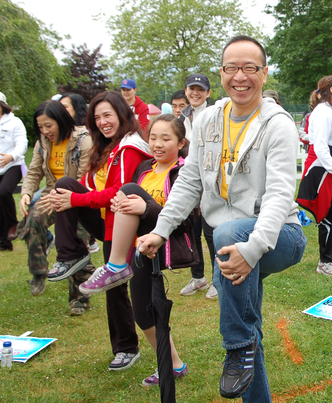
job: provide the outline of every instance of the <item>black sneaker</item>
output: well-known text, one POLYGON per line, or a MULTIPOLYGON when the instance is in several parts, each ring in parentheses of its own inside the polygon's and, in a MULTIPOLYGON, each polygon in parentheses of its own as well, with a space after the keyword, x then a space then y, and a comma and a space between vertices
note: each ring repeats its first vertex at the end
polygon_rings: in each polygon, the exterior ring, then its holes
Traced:
POLYGON ((12 251, 13 251, 13 245, 11 241, 3 242, 1 240, 0 245, 0 252, 3 251, 7 251, 5 250, 12 251))
POLYGON ((124 370, 131 367, 134 363, 136 360, 140 358, 140 353, 138 352, 137 354, 131 353, 117 353, 115 357, 109 366, 109 371, 117 371, 124 370))
POLYGON ((227 350, 226 356, 224 363, 223 372, 220 381, 220 396, 227 398, 237 398, 243 395, 249 387, 254 377, 254 361, 259 342, 258 332, 254 342, 248 346, 237 349, 227 350))
POLYGON ((58 261, 54 263, 53 267, 48 274, 48 281, 59 281, 65 279, 74 274, 78 271, 82 269, 89 263, 90 259, 90 254, 85 255, 85 256, 75 259, 68 261, 62 262, 58 261))

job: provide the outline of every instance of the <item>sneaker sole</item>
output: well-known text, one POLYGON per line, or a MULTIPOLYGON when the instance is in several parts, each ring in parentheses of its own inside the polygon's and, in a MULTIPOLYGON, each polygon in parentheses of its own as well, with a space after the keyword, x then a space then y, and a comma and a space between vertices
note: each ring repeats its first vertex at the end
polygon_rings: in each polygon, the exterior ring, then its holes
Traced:
POLYGON ((82 294, 89 295, 93 295, 104 292, 108 290, 116 287, 122 284, 127 282, 132 278, 134 274, 132 272, 130 275, 122 279, 115 283, 110 284, 104 287, 96 289, 92 290, 94 289, 89 290, 79 286, 79 290, 82 294))
POLYGON ((74 274, 80 270, 85 267, 90 260, 90 254, 88 254, 74 265, 64 274, 60 276, 53 278, 48 278, 48 281, 54 282, 56 281, 60 281, 69 277, 74 274))
POLYGON ((317 267, 316 270, 317 273, 326 275, 327 276, 332 276, 332 273, 327 272, 322 269, 321 267, 317 267))
POLYGON ((209 296, 211 295, 206 295, 205 298, 208 299, 214 299, 218 298, 218 293, 217 295, 209 296))
POLYGON ((55 236, 54 234, 53 239, 50 244, 46 249, 46 256, 49 254, 50 250, 51 249, 55 247, 55 236))
POLYGON ((140 357, 140 353, 138 352, 126 366, 119 367, 117 368, 109 367, 108 370, 111 371, 120 371, 125 370, 131 367, 140 357))
POLYGON ((159 383, 149 383, 145 382, 145 380, 142 381, 142 386, 147 388, 154 387, 158 387, 159 385, 159 383))
POLYGON ((180 295, 183 296, 187 296, 194 295, 196 292, 208 289, 209 288, 209 284, 208 283, 188 293, 184 293, 180 292, 180 295))

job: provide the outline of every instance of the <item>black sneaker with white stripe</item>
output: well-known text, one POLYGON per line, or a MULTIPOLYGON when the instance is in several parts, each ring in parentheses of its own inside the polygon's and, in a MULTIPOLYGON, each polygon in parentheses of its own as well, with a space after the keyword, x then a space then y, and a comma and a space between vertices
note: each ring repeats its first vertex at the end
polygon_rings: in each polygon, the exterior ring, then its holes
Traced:
POLYGON ((115 357, 109 366, 109 371, 119 371, 124 370, 129 368, 134 364, 136 360, 140 358, 140 353, 127 353, 119 352, 121 353, 117 353, 115 357))
POLYGON ((255 340, 253 343, 245 347, 237 349, 228 350, 224 362, 223 372, 220 381, 220 396, 227 398, 237 398, 243 395, 249 387, 254 377, 254 361, 259 343, 259 336, 257 332, 255 340))

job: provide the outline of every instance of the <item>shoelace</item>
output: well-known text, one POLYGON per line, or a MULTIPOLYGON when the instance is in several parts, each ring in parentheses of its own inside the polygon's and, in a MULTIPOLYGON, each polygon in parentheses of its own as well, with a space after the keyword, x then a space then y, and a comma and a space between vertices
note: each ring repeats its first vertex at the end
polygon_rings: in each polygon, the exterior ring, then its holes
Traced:
POLYGON ((238 374, 238 372, 244 369, 252 368, 253 366, 252 361, 253 363, 253 358, 252 356, 254 353, 253 349, 249 351, 243 350, 239 351, 235 351, 230 353, 226 355, 224 362, 226 369, 226 373, 230 376, 234 376, 238 374), (234 359, 230 358, 234 355, 234 359), (229 361, 226 363, 227 359, 229 361))
POLYGON ((96 274, 92 280, 93 284, 94 283, 98 280, 105 274, 108 272, 103 268, 105 267, 102 267, 99 273, 96 274))

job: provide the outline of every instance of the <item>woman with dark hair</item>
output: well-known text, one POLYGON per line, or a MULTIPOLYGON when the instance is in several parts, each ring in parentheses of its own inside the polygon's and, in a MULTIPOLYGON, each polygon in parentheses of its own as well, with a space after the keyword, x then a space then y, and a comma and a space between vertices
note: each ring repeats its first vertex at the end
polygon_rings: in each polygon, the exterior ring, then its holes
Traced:
POLYGON ((304 170, 298 194, 297 201, 302 207, 310 211, 315 217, 318 224, 319 238, 319 245, 320 259, 315 272, 324 274, 332 277, 332 171, 332 76, 326 76, 318 81, 317 89, 312 92, 310 99, 310 106, 312 110, 309 122, 309 148, 304 170))
MULTIPOLYGON (((88 253, 86 246, 77 236, 75 231, 78 221, 93 236, 103 242, 104 259, 106 264, 111 250, 114 214, 110 209, 111 200, 117 193, 121 186, 131 181, 133 175, 138 165, 143 161, 151 157, 149 147, 142 137, 142 130, 130 108, 122 96, 115 92, 103 92, 94 97, 90 104, 88 111, 88 125, 93 141, 93 147, 90 156, 88 171, 79 183, 69 178, 63 178, 58 181, 51 197, 52 206, 57 211, 56 220, 56 243, 58 254, 57 260, 48 276, 49 281, 59 281, 79 270, 78 266, 70 263, 74 259, 79 260, 84 258, 88 253)), ((124 282, 120 286, 107 291, 107 305, 108 321, 112 346, 115 357, 109 366, 109 370, 122 370, 130 367, 139 357, 138 342, 131 304, 128 296, 127 281, 131 276, 130 270, 125 270, 118 274, 124 282)))
POLYGON ((12 242, 17 236, 16 230, 18 221, 17 220, 15 202, 12 195, 17 185, 22 178, 21 167, 24 163, 24 155, 27 149, 28 144, 25 127, 20 119, 14 116, 6 102, 6 98, 4 94, 0 92, 0 251, 13 250, 13 246, 12 242))
MULTIPOLYGON (((87 106, 85 101, 81 95, 72 93, 64 93, 59 100, 64 106, 68 112, 72 117, 75 121, 76 127, 78 131, 86 132, 87 106)), ((99 251, 99 247, 97 242, 96 242, 95 238, 91 237, 89 243, 89 249, 90 253, 94 253, 99 251)))
MULTIPOLYGON (((30 283, 31 295, 40 295, 45 289, 45 282, 48 272, 46 231, 54 223, 56 215, 50 204, 49 193, 54 187, 56 180, 64 176, 68 176, 76 180, 81 178, 88 161, 88 155, 92 145, 91 138, 87 131, 83 134, 76 131, 74 121, 61 103, 57 101, 45 101, 36 108, 33 120, 38 140, 35 145, 32 160, 22 186, 20 206, 21 213, 24 218, 20 224, 18 231, 20 238, 26 241, 28 249, 28 262, 30 273, 34 276, 30 283), (39 186, 44 175, 46 179, 46 186, 39 201, 27 211, 26 207, 30 205, 31 198, 39 186), (77 147, 79 140, 81 142, 79 151, 77 147)), ((80 276, 74 276, 70 280, 69 301, 72 315, 82 314, 89 306, 89 299, 78 291, 78 286, 88 278, 95 269, 89 265, 84 268, 80 276)), ((86 237, 86 233, 81 236, 86 237)))
POLYGON ((65 107, 74 120, 77 127, 86 125, 87 113, 87 105, 85 101, 81 95, 72 93, 64 93, 59 100, 65 107))

